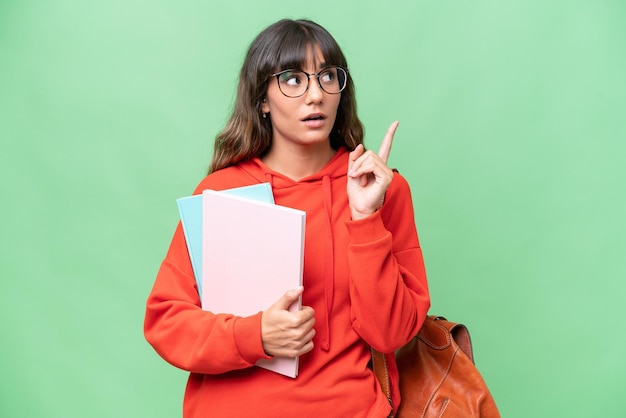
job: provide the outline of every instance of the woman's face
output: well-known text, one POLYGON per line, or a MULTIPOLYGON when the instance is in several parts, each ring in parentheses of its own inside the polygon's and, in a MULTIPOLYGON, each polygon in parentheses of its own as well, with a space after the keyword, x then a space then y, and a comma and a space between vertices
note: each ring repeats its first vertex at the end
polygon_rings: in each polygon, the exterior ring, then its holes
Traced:
MULTIPOLYGON (((265 100, 262 104, 262 110, 271 119, 273 131, 272 146, 278 146, 282 144, 295 143, 305 145, 310 145, 328 142, 330 133, 334 125, 340 100, 341 94, 328 94, 321 89, 316 77, 310 76, 308 89, 302 96, 294 98, 285 96, 281 91, 276 80, 270 80, 265 100)), ((318 47, 311 49, 308 55, 306 67, 299 69, 307 73, 312 74, 318 73, 326 65, 318 47)))

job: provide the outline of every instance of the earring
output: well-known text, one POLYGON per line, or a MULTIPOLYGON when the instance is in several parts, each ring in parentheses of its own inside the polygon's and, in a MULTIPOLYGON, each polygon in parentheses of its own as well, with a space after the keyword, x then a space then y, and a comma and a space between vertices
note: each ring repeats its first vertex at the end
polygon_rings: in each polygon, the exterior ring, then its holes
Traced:
POLYGON ((263 118, 265 119, 267 117, 267 113, 263 112, 262 115, 263 118))

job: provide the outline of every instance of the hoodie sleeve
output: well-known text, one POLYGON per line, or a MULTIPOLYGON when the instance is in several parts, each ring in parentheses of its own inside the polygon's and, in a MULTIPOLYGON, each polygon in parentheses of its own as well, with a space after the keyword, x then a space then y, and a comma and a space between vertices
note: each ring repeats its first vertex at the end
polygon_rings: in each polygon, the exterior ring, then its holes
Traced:
POLYGON ((202 310, 182 228, 179 223, 166 256, 161 265, 152 290, 147 300, 144 327, 144 333, 147 340, 161 357, 176 367, 196 373, 215 374, 250 367, 260 358, 269 358, 263 351, 261 335, 261 313, 248 317, 239 317, 231 315, 217 314, 202 310))
POLYGON ((353 327, 359 335, 375 349, 382 352, 392 352, 406 343, 418 332, 427 314, 430 304, 425 268, 414 221, 414 214, 409 185, 403 177, 396 173, 386 195, 383 208, 365 219, 347 222, 349 236, 348 259, 350 275, 351 318, 353 327))

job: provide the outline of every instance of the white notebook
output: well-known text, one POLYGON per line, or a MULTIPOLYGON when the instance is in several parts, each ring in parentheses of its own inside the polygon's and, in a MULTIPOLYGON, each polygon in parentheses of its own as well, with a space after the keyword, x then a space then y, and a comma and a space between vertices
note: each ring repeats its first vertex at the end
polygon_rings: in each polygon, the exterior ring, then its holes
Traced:
MULTIPOLYGON (((286 292, 302 285, 304 246, 305 212, 291 208, 206 189, 203 195, 202 308, 215 313, 228 313, 240 316, 249 316, 265 310, 286 292)), ((269 360, 261 359, 256 365, 290 377, 296 377, 298 373, 298 359, 275 357, 269 360)), ((289 309, 296 310, 302 308, 299 301, 289 309)))

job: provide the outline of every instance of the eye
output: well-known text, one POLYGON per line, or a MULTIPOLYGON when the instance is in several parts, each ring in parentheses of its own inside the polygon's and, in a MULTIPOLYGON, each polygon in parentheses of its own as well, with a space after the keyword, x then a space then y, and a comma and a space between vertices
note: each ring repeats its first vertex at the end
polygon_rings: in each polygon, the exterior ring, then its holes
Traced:
POLYGON ((292 86, 296 86, 300 85, 303 81, 304 76, 302 72, 298 71, 287 71, 280 74, 279 79, 280 83, 285 85, 292 86))
POLYGON ((327 69, 321 72, 319 76, 319 79, 322 84, 331 84, 335 82, 336 78, 336 69, 332 68, 331 69, 327 69))

